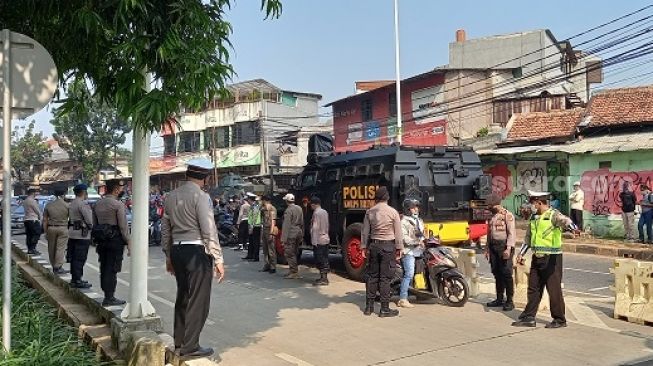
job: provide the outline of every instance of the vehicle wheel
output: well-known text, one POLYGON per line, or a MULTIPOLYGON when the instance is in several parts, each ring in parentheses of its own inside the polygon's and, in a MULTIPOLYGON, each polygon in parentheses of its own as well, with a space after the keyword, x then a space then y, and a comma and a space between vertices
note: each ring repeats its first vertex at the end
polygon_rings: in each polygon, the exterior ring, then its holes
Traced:
POLYGON ((463 277, 456 276, 442 279, 438 285, 438 289, 441 297, 445 305, 452 307, 460 307, 464 306, 468 299, 469 291, 466 280, 463 277))
POLYGON ((355 223, 348 226, 344 233, 342 247, 343 263, 344 261, 345 268, 350 278, 357 281, 363 281, 364 273, 367 260, 363 256, 362 251, 360 247, 361 243, 361 239, 362 223, 355 223))

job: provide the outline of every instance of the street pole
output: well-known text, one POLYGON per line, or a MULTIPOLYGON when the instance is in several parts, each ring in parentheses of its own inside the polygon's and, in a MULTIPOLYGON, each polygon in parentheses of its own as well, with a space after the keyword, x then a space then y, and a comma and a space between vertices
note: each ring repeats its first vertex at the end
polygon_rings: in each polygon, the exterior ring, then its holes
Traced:
POLYGON ((3 307, 2 312, 3 326, 2 330, 4 351, 9 353, 11 349, 11 234, 11 204, 12 190, 10 169, 11 167, 10 157, 11 112, 12 105, 11 82, 12 77, 11 72, 11 32, 7 29, 3 30, 3 86, 4 90, 3 101, 2 151, 3 157, 3 200, 2 204, 3 210, 2 221, 3 229, 2 233, 3 243, 3 307))
POLYGON ((394 0, 394 17, 395 39, 395 58, 396 80, 396 97, 397 113, 396 136, 397 142, 400 146, 402 142, 402 121, 401 94, 400 61, 400 51, 399 28, 399 17, 398 0, 394 0))
MULTIPOLYGON (((134 161, 133 184, 133 222, 131 236, 130 280, 129 297, 129 302, 121 314, 121 318, 135 319, 155 315, 155 309, 148 300, 148 254, 149 192, 149 150, 151 134, 138 128, 133 131, 133 157, 134 161)), ((146 71, 144 88, 148 93, 151 89, 151 77, 146 71)))

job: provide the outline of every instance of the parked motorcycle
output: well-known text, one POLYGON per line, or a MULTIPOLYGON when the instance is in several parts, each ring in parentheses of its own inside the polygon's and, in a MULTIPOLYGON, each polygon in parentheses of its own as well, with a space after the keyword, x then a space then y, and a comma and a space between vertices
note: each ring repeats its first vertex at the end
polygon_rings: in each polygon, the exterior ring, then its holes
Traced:
MULTIPOLYGON (((420 273, 416 272, 414 280, 409 289, 409 293, 413 294, 419 298, 434 298, 441 299, 445 305, 453 307, 463 307, 469 298, 469 290, 468 285, 461 271, 458 269, 450 249, 440 245, 439 239, 433 237, 428 239, 422 256, 416 258, 416 262, 421 260, 423 264, 423 281, 421 280, 420 273)), ((398 265, 397 274, 392 284, 394 292, 398 295, 403 274, 403 269, 398 265)))
POLYGON ((148 231, 149 233, 149 246, 160 246, 162 241, 161 230, 161 219, 158 218, 154 219, 150 218, 148 231))
POLYGON ((238 244, 239 238, 238 231, 237 227, 233 223, 233 216, 229 213, 225 211, 221 211, 216 217, 216 228, 217 226, 219 240, 221 245, 226 246, 232 246, 238 244))

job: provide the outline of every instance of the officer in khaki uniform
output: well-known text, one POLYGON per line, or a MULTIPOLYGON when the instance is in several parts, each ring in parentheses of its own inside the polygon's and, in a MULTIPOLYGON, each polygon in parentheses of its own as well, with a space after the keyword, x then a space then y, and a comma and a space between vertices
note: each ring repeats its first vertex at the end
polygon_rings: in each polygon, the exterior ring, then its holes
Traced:
POLYGON ((284 254, 289 267, 289 271, 284 277, 284 279, 300 279, 301 277, 298 272, 298 260, 297 255, 303 240, 304 234, 304 214, 302 208, 295 204, 295 198, 293 194, 289 193, 283 198, 288 205, 284 213, 284 218, 282 226, 281 241, 284 248, 284 254))
POLYGON ((567 326, 565 315, 565 305, 561 286, 563 269, 562 238, 562 230, 577 230, 570 218, 549 207, 550 194, 546 192, 539 192, 529 191, 530 202, 536 210, 536 214, 531 216, 526 232, 525 241, 517 258, 518 263, 522 264, 522 258, 529 248, 533 251, 527 295, 528 299, 527 304, 518 321, 511 324, 517 327, 536 327, 535 318, 545 287, 549 295, 552 321, 545 328, 559 328, 567 326))
POLYGON ((174 322, 174 341, 176 350, 182 358, 206 357, 214 353, 213 349, 200 346, 199 341, 201 331, 208 317, 210 306, 212 279, 214 275, 221 283, 225 273, 222 250, 219 243, 209 195, 202 190, 210 173, 214 169, 212 163, 206 159, 199 158, 190 160, 187 164, 187 183, 172 192, 166 197, 162 225, 162 245, 167 258, 167 271, 175 276, 177 285, 174 322))
POLYGON ((103 306, 121 305, 126 304, 124 300, 115 298, 115 292, 117 284, 117 273, 121 272, 124 253, 124 247, 127 246, 129 256, 131 240, 126 214, 126 207, 123 202, 118 200, 118 196, 123 192, 124 184, 121 180, 110 180, 106 182, 106 188, 107 194, 95 204, 94 211, 94 232, 102 231, 106 233, 105 238, 100 240, 93 238, 97 243, 97 249, 100 265, 100 273, 101 287, 105 296, 102 302, 103 306))
POLYGON ((366 306, 363 314, 370 315, 374 310, 374 303, 377 291, 380 295, 381 307, 379 317, 393 317, 398 315, 400 311, 389 308, 389 302, 392 294, 391 287, 391 280, 395 277, 396 262, 401 258, 403 250, 403 235, 400 215, 395 209, 388 205, 389 193, 386 187, 382 186, 375 191, 375 198, 376 204, 366 212, 361 233, 361 247, 364 257, 368 258, 366 289, 366 306))
POLYGON ((87 201, 87 191, 88 187, 84 184, 77 184, 74 188, 75 199, 70 203, 69 214, 71 226, 69 228, 69 255, 72 279, 71 280, 71 287, 78 288, 90 288, 92 285, 86 281, 82 280, 83 274, 83 268, 87 259, 89 247, 91 242, 91 231, 93 223, 93 213, 91 208, 87 201))
POLYGON ((68 240, 69 205, 64 201, 65 190, 58 187, 55 191, 56 200, 48 203, 45 207, 43 216, 44 220, 43 225, 48 243, 48 252, 50 262, 53 268, 53 272, 57 274, 64 274, 69 272, 62 268, 65 261, 66 251, 68 240))
POLYGON ((264 267, 259 271, 261 272, 276 273, 276 268, 277 256, 275 244, 275 240, 278 230, 276 224, 277 212, 275 207, 271 203, 271 198, 267 195, 262 197, 262 201, 263 205, 261 209, 262 228, 261 233, 261 239, 263 246, 263 251, 265 263, 264 267))
POLYGON ((494 193, 486 200, 489 209, 494 213, 489 223, 487 239, 487 244, 485 250, 485 257, 490 261, 492 272, 495 278, 496 298, 494 301, 487 303, 487 307, 503 307, 503 311, 510 311, 514 309, 513 296, 514 292, 513 273, 513 259, 516 237, 515 218, 513 214, 501 206, 501 197, 494 193), (506 296, 504 302, 504 290, 506 296))

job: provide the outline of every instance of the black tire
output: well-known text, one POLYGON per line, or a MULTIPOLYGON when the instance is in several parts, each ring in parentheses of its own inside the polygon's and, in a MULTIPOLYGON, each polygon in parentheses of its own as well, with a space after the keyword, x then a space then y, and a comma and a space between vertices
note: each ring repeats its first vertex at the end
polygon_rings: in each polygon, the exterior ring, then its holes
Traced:
POLYGON ((451 277, 442 279, 438 284, 438 289, 441 298, 445 305, 452 307, 463 307, 468 300, 469 294, 469 289, 466 280, 460 276, 453 276, 451 277))
POLYGON ((355 246, 356 239, 360 244, 362 228, 362 223, 353 223, 347 227, 343 236, 343 240, 341 249, 344 265, 349 277, 354 280, 363 282, 364 278, 364 273, 366 268, 367 262, 366 258, 362 260, 358 257, 352 257, 349 252, 350 242, 355 246))

